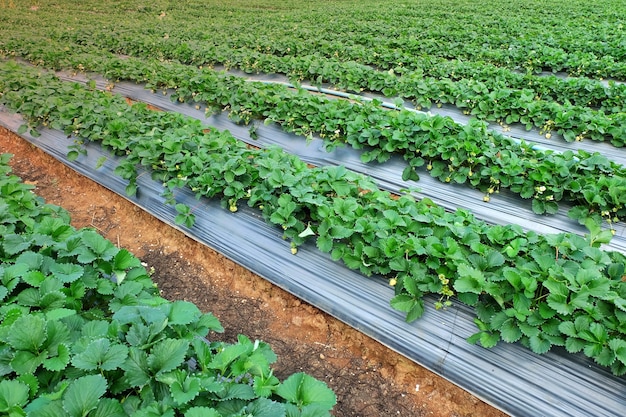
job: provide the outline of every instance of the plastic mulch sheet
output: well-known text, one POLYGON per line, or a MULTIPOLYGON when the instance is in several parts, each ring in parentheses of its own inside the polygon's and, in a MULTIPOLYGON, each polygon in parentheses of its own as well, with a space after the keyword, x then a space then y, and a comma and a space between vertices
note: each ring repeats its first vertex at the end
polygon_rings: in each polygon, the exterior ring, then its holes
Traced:
MULTIPOLYGON (((272 124, 265 126, 262 122, 255 125, 257 139, 251 139, 249 132, 250 127, 235 124, 224 114, 205 116, 205 111, 196 109, 194 105, 174 102, 167 96, 152 93, 136 83, 122 82, 115 85, 112 91, 138 101, 145 102, 167 111, 175 111, 198 119, 209 125, 222 130, 229 130, 236 138, 256 146, 279 146, 288 152, 297 155, 305 162, 320 166, 327 165, 343 165, 350 169, 370 176, 376 180, 381 188, 398 193, 410 187, 418 189, 413 194, 418 198, 428 197, 438 204, 450 210, 461 208, 468 209, 478 218, 492 224, 518 224, 525 229, 545 234, 549 233, 570 232, 583 234, 587 232, 584 226, 566 216, 570 206, 560 201, 560 211, 555 215, 546 216, 534 214, 531 207, 532 199, 522 199, 515 195, 504 190, 499 194, 493 194, 489 203, 483 201, 483 193, 461 184, 444 184, 429 175, 425 168, 419 171, 420 181, 402 181, 401 174, 407 163, 399 157, 392 158, 383 164, 363 163, 360 158, 360 151, 345 147, 338 148, 328 153, 324 148, 322 140, 316 139, 307 144, 305 139, 282 131, 279 126, 272 124)), ((626 253, 626 226, 623 222, 615 225, 616 234, 608 248, 626 253)), ((609 144, 595 143, 606 155, 623 156, 626 162, 626 150, 613 148, 609 144), (612 148, 611 153, 607 146, 612 148)), ((97 85, 103 88, 106 84, 105 80, 96 78, 97 85)))
MULTIPOLYGON (((113 157, 96 145, 88 144, 88 154, 71 163, 66 159, 67 147, 74 142, 61 132, 44 129, 38 139, 25 135, 26 139, 77 171, 130 200, 164 222, 212 248, 271 282, 332 315, 463 388, 510 415, 522 417, 553 416, 557 417, 624 416, 626 409, 626 378, 616 377, 581 355, 571 355, 558 348, 544 355, 537 355, 518 344, 500 344, 491 350, 468 344, 465 339, 476 331, 472 309, 458 303, 442 312, 430 307, 436 299, 428 297, 425 315, 413 323, 405 323, 403 315, 388 306, 394 290, 383 280, 365 277, 332 260, 310 244, 300 248, 296 256, 291 255, 289 244, 282 239, 282 230, 267 225, 253 209, 241 208, 236 214, 221 208, 219 202, 206 200, 197 201, 191 192, 179 191, 176 195, 178 201, 196 207, 196 223, 191 229, 174 225, 175 209, 164 204, 161 184, 150 179, 150 175, 139 175, 137 197, 125 197, 126 182, 112 173, 117 163, 113 157), (108 159, 99 169, 95 168, 101 155, 108 159)), ((16 132, 22 121, 19 116, 0 111, 0 123, 16 132)))

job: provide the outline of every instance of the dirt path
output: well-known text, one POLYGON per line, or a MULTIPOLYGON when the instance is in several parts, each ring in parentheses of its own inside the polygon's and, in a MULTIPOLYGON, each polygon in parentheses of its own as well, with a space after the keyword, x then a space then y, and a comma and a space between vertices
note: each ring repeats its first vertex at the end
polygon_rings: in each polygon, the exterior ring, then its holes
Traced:
POLYGON ((69 211, 76 227, 93 227, 114 243, 130 250, 155 270, 154 278, 166 298, 192 301, 205 311, 211 311, 219 318, 227 332, 214 337, 232 342, 240 333, 270 343, 280 359, 275 365, 276 375, 282 379, 293 372, 304 371, 326 382, 337 393, 338 403, 333 412, 335 416, 381 417, 385 416, 482 417, 502 417, 506 415, 452 384, 328 315, 301 301, 220 255, 169 227, 126 200, 73 171, 12 133, 0 127, 0 153, 11 153, 15 155, 11 162, 14 172, 26 182, 35 185, 35 191, 50 203, 62 206, 69 211))

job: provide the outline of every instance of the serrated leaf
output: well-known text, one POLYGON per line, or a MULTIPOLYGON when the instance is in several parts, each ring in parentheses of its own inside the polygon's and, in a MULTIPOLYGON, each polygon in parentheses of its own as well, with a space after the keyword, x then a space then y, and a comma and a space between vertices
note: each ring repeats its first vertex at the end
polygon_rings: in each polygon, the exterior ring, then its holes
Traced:
POLYGON ((567 336, 573 337, 577 337, 578 332, 573 322, 569 321, 564 321, 559 324, 558 328, 560 332, 567 336))
POLYGON ((135 323, 139 317, 147 323, 159 323, 167 320, 167 315, 160 307, 131 305, 122 307, 113 315, 113 319, 118 321, 121 324, 135 323))
POLYGON ((154 345, 148 357, 148 364, 153 373, 160 373, 169 371, 179 366, 184 360, 190 343, 186 340, 170 339, 165 339, 154 345))
POLYGON ((508 343, 513 343, 519 340, 522 336, 522 332, 517 325, 516 320, 512 318, 507 319, 499 328, 500 333, 502 340, 508 343))
POLYGON ((186 404, 190 401, 194 399, 200 392, 201 386, 199 378, 189 376, 182 382, 176 381, 171 384, 170 389, 172 397, 177 404, 181 405, 186 404))
POLYGON ((45 314, 47 320, 58 320, 76 314, 76 310, 65 308, 57 308, 55 309, 46 311, 45 314))
POLYGON ((47 354, 46 350, 38 354, 27 351, 17 351, 14 355, 10 363, 11 368, 19 375, 28 374, 34 373, 37 369, 43 362, 46 358, 47 354))
POLYGON ((9 255, 14 255, 23 251, 27 249, 31 246, 31 241, 28 236, 17 234, 10 234, 3 237, 2 242, 2 246, 5 252, 9 255))
POLYGON ((607 367, 611 366, 615 361, 616 357, 614 353, 609 347, 605 346, 604 346, 599 354, 594 357, 594 359, 599 365, 607 367))
POLYGON ((618 339, 611 339, 609 342, 609 346, 613 351, 617 359, 624 364, 626 364, 626 340, 618 339))
POLYGON ((529 336, 529 346, 533 352, 539 354, 543 354, 549 351, 552 345, 550 341, 544 338, 540 335, 529 336))
POLYGON ((130 268, 137 267, 141 266, 141 261, 126 249, 121 249, 115 256, 113 262, 114 270, 125 270, 130 268))
POLYGON ((2 380, 0 383, 0 413, 6 413, 14 407, 23 407, 28 401, 30 389, 25 384, 15 380, 2 380))
POLYGON ((18 381, 23 383, 29 387, 30 397, 32 398, 36 396, 39 391, 39 381, 35 375, 29 374, 24 374, 26 375, 22 375, 17 378, 18 381))
POLYGON ((22 278, 25 282, 33 287, 38 287, 45 281, 46 277, 47 276, 40 271, 30 271, 26 273, 25 273, 22 278))
POLYGON ((328 253, 332 250, 333 244, 333 239, 325 236, 318 236, 317 241, 316 239, 316 244, 319 250, 323 252, 328 253))
POLYGON ((499 252, 494 250, 489 252, 486 258, 488 268, 494 268, 500 266, 504 264, 505 260, 504 256, 499 252))
POLYGON ((222 417, 222 414, 213 408, 205 407, 192 407, 185 412, 184 417, 222 417))
POLYGON ((78 378, 69 385, 63 396, 63 407, 70 417, 84 417, 92 410, 96 408, 100 399, 107 391, 107 381, 102 375, 90 375, 78 378))
POLYGON ((276 390, 277 395, 290 402, 301 406, 316 405, 323 407, 327 410, 333 409, 337 401, 334 392, 327 387, 323 382, 316 379, 311 376, 304 373, 296 373, 287 378, 276 390))
POLYGON ((399 311, 405 312, 409 312, 413 308, 417 301, 413 296, 406 294, 400 294, 394 297, 393 297, 390 303, 393 308, 399 311))
POLYGON ((86 246, 92 250, 97 256, 106 261, 108 261, 112 259, 118 251, 118 248, 115 247, 112 242, 106 239, 95 231, 91 230, 84 230, 82 233, 82 239, 86 246))
POLYGON ((63 410, 61 399, 53 400, 47 397, 40 396, 29 403, 25 409, 27 413, 28 417, 52 417, 67 416, 67 413, 63 410))
POLYGON ((82 277, 84 273, 84 269, 81 265, 68 263, 53 263, 50 267, 50 272, 59 280, 64 283, 70 283, 75 281, 82 277))
POLYGON ((17 318, 11 327, 6 339, 9 344, 15 349, 25 351, 38 352, 45 341, 47 336, 46 322, 42 317, 33 315, 24 315, 17 318))
POLYGON ((496 346, 500 339, 500 335, 497 333, 493 332, 481 332, 480 335, 479 340, 481 345, 485 348, 491 348, 496 346))
POLYGON ((70 361, 70 354, 69 349, 65 344, 61 344, 57 346, 57 356, 51 357, 45 359, 42 364, 44 367, 46 369, 53 372, 60 372, 66 368, 70 361))
POLYGON ((255 394, 259 397, 269 397, 274 391, 278 386, 281 382, 275 376, 271 375, 269 377, 265 377, 257 376, 254 377, 254 383, 253 387, 255 394))
POLYGON ((170 325, 186 325, 191 323, 200 317, 201 313, 198 307, 194 304, 190 302, 178 300, 167 304, 169 308, 168 320, 170 325))
POLYGON ((20 254, 15 261, 15 264, 24 264, 28 266, 28 270, 38 270, 41 266, 43 262, 43 255, 32 251, 28 251, 20 254))
POLYGON ((89 414, 89 417, 128 417, 124 410, 119 400, 111 398, 101 398, 95 411, 89 414))
MULTIPOLYGON (((267 398, 259 398, 252 402, 247 405, 246 411, 250 417, 284 417, 286 414, 286 412, 284 404, 271 400, 267 398)), ((325 415, 318 412, 318 416, 325 415)), ((321 412, 327 411, 322 409, 321 412)))
POLYGON ((101 338, 93 341, 86 347, 84 351, 74 356, 71 362, 76 368, 89 371, 99 369, 105 371, 110 371, 118 368, 125 362, 128 355, 128 347, 118 344, 113 344, 107 339, 101 338))
POLYGON ((128 357, 124 365, 125 376, 128 383, 133 387, 141 387, 149 383, 151 379, 147 357, 147 353, 141 349, 135 348, 130 348, 128 357))
POLYGON ((518 325, 523 334, 529 337, 538 336, 541 332, 540 328, 531 325, 526 322, 519 322, 518 325))
POLYGON ((468 292, 478 294, 482 293, 484 284, 486 280, 484 275, 481 271, 466 264, 462 264, 458 266, 459 278, 456 279, 453 285, 454 288, 457 292, 464 293, 468 292))
POLYGON ((214 355, 211 361, 207 366, 208 368, 213 369, 217 369, 224 373, 229 364, 250 350, 248 346, 241 344, 232 344, 234 345, 229 345, 223 348, 221 351, 214 355))

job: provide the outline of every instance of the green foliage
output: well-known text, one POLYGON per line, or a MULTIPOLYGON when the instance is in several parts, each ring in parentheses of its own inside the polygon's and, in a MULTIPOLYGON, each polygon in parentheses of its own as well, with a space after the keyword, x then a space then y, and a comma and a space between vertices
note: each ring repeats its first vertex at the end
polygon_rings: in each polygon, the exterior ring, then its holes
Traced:
MULTIPOLYGON (((600 221, 617 222, 626 214, 625 168, 594 152, 542 152, 488 131, 486 121, 540 128, 542 134, 558 133, 567 141, 591 139, 624 146, 624 85, 600 78, 626 79, 622 38, 623 9, 586 6, 588 2, 555 0, 520 12, 509 2, 489 3, 508 19, 505 33, 474 14, 483 8, 456 5, 454 13, 426 3, 408 9, 403 1, 386 5, 373 21, 371 13, 340 2, 324 2, 323 8, 276 5, 250 13, 232 5, 228 12, 191 1, 168 9, 154 30, 154 11, 145 6, 120 12, 106 9, 116 25, 102 25, 99 4, 72 5, 71 21, 64 16, 15 10, 0 31, 0 55, 19 56, 39 65, 100 73, 112 80, 128 79, 171 94, 172 100, 206 106, 207 111, 227 111, 232 120, 247 124, 275 122, 300 136, 321 136, 329 149, 344 144, 363 150, 363 162, 382 162, 399 153, 408 164, 401 177, 417 181, 420 166, 443 182, 465 183, 490 195, 504 188, 529 200, 536 214, 554 214, 563 200, 574 205, 569 215, 589 229, 585 237, 568 234, 540 236, 513 226, 488 226, 461 210, 450 214, 428 201, 413 202, 407 195, 397 200, 380 191, 369 180, 338 168, 308 169, 303 162, 274 149, 258 152, 246 148, 224 132, 206 131, 198 122, 173 114, 155 114, 139 103, 130 108, 120 97, 95 91, 95 82, 83 88, 16 65, 1 65, 2 103, 27 117, 19 132, 35 134, 41 124, 80 138, 70 150, 70 158, 82 155, 82 140, 98 141, 124 158, 115 171, 128 181, 127 193, 136 194, 138 167, 147 168, 166 188, 166 202, 176 205, 178 223, 191 228, 194 221, 193 209, 175 202, 175 189, 188 186, 200 197, 218 197, 233 213, 242 201, 261 210, 266 220, 281 227, 293 250, 307 239, 315 239, 318 248, 366 275, 382 275, 396 283, 392 305, 412 321, 423 313, 422 294, 435 293, 441 297, 435 306, 444 307, 452 296, 476 307, 478 332, 469 340, 490 348, 500 340, 521 343, 540 354, 557 345, 586 355, 620 375, 625 372, 626 295, 623 254, 601 251, 613 233, 600 227, 600 221), (444 105, 455 106, 472 118, 465 127, 440 116, 380 109, 380 102, 329 100, 297 88, 251 82, 207 69, 215 64, 250 72, 284 73, 294 82, 327 83, 350 92, 379 91, 399 104, 410 99, 419 110, 444 105), (542 71, 567 72, 572 78, 536 74, 542 71), (560 5, 569 9, 568 19, 563 20, 560 5), (16 24, 31 30, 12 31, 16 24), (601 22, 588 30, 587 21, 601 22), (197 25, 210 20, 209 28, 197 25)), ((236 357, 252 354, 248 343, 216 352, 184 331, 186 325, 199 333, 219 325, 182 304, 169 311, 161 306, 136 304, 150 298, 133 282, 140 274, 127 255, 87 231, 65 241, 63 227, 48 223, 45 233, 32 217, 16 215, 15 207, 35 215, 42 210, 23 187, 8 183, 2 191, 16 198, 0 211, 8 219, 2 226, 2 256, 21 259, 16 265, 3 267, 0 300, 18 305, 0 312, 6 326, 22 321, 23 311, 37 311, 36 319, 24 321, 39 336, 0 334, 8 349, 20 348, 16 355, 0 354, 0 370, 9 374, 15 365, 24 378, 33 369, 60 369, 68 365, 115 373, 123 366, 135 389, 170 384, 175 403, 187 405, 198 398, 198 385, 224 399, 218 407, 190 406, 185 415, 248 412, 267 406, 278 382, 269 375, 253 375, 253 392, 262 398, 245 406, 238 402, 252 394, 240 384, 220 392, 207 380, 200 381, 169 368, 179 361, 184 345, 194 349, 202 369, 219 371, 224 379, 231 366, 245 367, 236 357), (127 329, 128 354, 122 366, 101 352, 102 348, 122 345, 103 333, 84 334, 77 352, 66 343, 82 317, 75 307, 100 298, 108 299, 96 311, 110 313, 127 329), (48 260, 53 252, 77 259, 76 265, 48 260), (37 238, 24 237, 23 231, 36 231, 37 238)), ((168 415, 168 403, 147 405, 139 415, 168 415)), ((134 410, 146 397, 132 396, 123 407, 134 410)), ((293 404, 284 408, 286 415, 305 414, 293 404)), ((62 415, 62 404, 50 407, 62 415)))
MULTIPOLYGON (((175 113, 153 112, 138 104, 129 108, 122 98, 64 83, 42 75, 37 80, 62 92, 63 101, 79 103, 86 99, 94 105, 102 104, 96 124, 89 113, 76 134, 97 141, 123 157, 115 171, 133 183, 142 165, 166 185, 166 197, 174 205, 173 192, 178 187, 190 187, 198 197, 218 197, 233 212, 241 201, 260 209, 266 221, 280 226, 293 251, 308 238, 314 238, 319 249, 366 275, 382 275, 397 282, 391 306, 405 313, 408 322, 419 318, 424 310, 422 296, 427 293, 438 293, 437 309, 448 305, 452 296, 477 308, 482 329, 475 340, 488 347, 500 341, 519 341, 539 354, 566 343, 565 337, 556 330, 558 324, 588 313, 600 302, 610 305, 592 318, 607 328, 611 340, 623 340, 624 327, 615 322, 617 311, 626 308, 625 284, 616 265, 623 264, 626 257, 619 253, 602 251, 599 247, 610 240, 612 232, 601 229, 592 219, 582 220, 591 232, 584 238, 573 234, 538 235, 515 226, 489 226, 462 209, 450 214, 428 200, 415 201, 407 195, 396 198, 379 189, 372 180, 339 167, 310 168, 300 160, 276 148, 252 149, 234 139, 227 131, 207 130, 197 121, 175 113), (120 122, 120 114, 124 115, 126 128, 113 134, 110 127, 120 122), (502 313, 512 320, 502 320, 502 313)), ((137 315, 144 321, 132 331, 132 340, 141 345, 149 342, 167 314, 159 309, 136 306, 134 300, 143 290, 127 279, 137 265, 125 250, 111 253, 108 244, 92 242, 87 252, 73 239, 68 253, 77 254, 83 262, 92 261, 96 253, 106 254, 107 262, 98 262, 96 267, 119 284, 115 289, 111 281, 95 283, 98 292, 115 298, 108 304, 116 319, 127 324, 137 315)), ((72 313, 61 309, 66 295, 57 289, 65 282, 70 284, 91 269, 43 263, 23 239, 9 236, 8 249, 24 259, 24 270, 9 270, 11 277, 25 277, 38 286, 19 295, 23 304, 38 306, 54 315, 72 313), (28 269, 41 263, 60 274, 55 280, 49 280, 28 269)), ((132 370, 128 376, 137 388, 150 383, 150 376, 162 372, 158 353, 131 350, 128 363, 132 370)), ((25 374, 48 359, 39 352, 24 351, 14 363, 25 374)), ((516 167, 519 161, 513 153, 500 151, 501 164, 516 167)), ((28 69, 5 64, 9 71, 28 78, 28 69)), ((588 349, 585 353, 603 363, 604 350, 588 349)), ((529 192, 539 201, 546 190, 538 186, 529 192)), ((422 121, 442 129, 445 124, 442 118, 422 121)), ((179 216, 192 216, 190 207, 178 205, 179 216)), ((46 223, 46 228, 63 237, 63 228, 46 223)), ((228 364, 215 361, 209 367, 223 371, 228 364)), ((611 365, 614 372, 621 373, 623 364, 618 360, 611 365)), ((564 153, 562 157, 574 164, 576 159, 572 153, 564 153)), ((593 164, 606 164, 602 158, 590 155, 593 164)), ((167 345, 166 353, 176 353, 175 347, 167 345)), ((60 123, 62 118, 48 117, 60 123)))
POLYGON ((45 203, 7 169, 8 154, 0 156, 0 209, 4 210, 0 225, 4 232, 0 238, 0 286, 2 298, 0 315, 0 414, 12 416, 59 417, 188 416, 282 416, 293 410, 307 410, 311 416, 328 416, 336 401, 334 395, 324 383, 304 374, 295 374, 302 382, 293 398, 279 394, 293 388, 293 378, 281 383, 273 374, 271 366, 277 357, 267 344, 240 336, 237 343, 212 342, 206 338, 210 331, 224 331, 219 322, 211 313, 202 313, 194 304, 184 301, 169 302, 161 298, 140 261, 126 250, 117 248, 91 229, 73 230, 66 212, 45 203))

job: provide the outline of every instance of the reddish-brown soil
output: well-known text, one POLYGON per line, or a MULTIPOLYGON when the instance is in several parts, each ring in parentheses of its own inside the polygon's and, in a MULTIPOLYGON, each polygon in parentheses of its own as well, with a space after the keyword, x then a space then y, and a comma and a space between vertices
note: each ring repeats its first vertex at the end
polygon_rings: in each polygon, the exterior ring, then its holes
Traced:
POLYGON ((304 371, 326 382, 337 393, 338 403, 332 413, 337 416, 379 417, 383 416, 484 417, 501 417, 506 416, 470 394, 337 320, 289 294, 156 219, 131 203, 73 171, 6 129, 0 127, 0 153, 11 153, 15 155, 11 162, 14 172, 26 182, 35 185, 35 191, 50 203, 62 206, 69 211, 75 227, 93 227, 118 246, 127 248, 156 270, 153 277, 166 298, 192 301, 205 311, 211 311, 219 318, 226 331, 214 337, 233 342, 240 333, 270 343, 280 359, 275 365, 276 375, 282 379, 293 372, 304 371))

